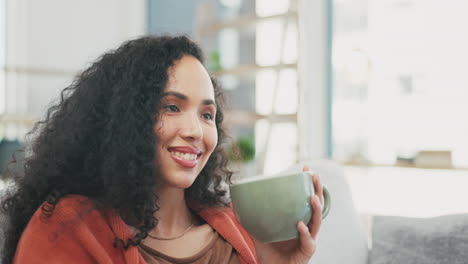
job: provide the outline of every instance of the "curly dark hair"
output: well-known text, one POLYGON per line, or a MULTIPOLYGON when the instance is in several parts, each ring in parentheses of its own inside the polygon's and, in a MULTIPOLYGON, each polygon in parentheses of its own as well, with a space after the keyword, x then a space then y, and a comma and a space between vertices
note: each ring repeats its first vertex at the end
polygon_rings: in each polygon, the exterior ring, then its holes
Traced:
MULTIPOLYGON (((1 208, 9 220, 3 253, 6 263, 11 262, 22 232, 35 211, 44 203, 41 208, 43 215, 50 216, 61 197, 68 194, 77 194, 89 197, 103 210, 107 208, 114 208, 127 223, 137 228, 139 232, 130 240, 113 242, 125 247, 138 245, 157 224, 154 212, 158 210, 155 190, 158 162, 155 158, 154 147, 158 139, 152 130, 159 117, 161 95, 168 79, 167 70, 185 55, 193 56, 203 64, 203 54, 199 47, 186 36, 146 36, 124 43, 118 48, 103 55, 61 92, 60 100, 48 110, 45 119, 37 123, 28 135, 32 139, 25 151, 24 170, 20 173, 9 172, 14 184, 7 195, 2 199, 1 208)), ((228 168, 228 159, 223 150, 223 144, 226 138, 225 131, 222 126, 223 118, 222 106, 223 102, 222 90, 212 77, 217 109, 215 121, 218 135, 218 143, 207 163, 191 187, 185 190, 186 198, 204 207, 219 206, 228 206, 224 182, 230 182, 232 173, 228 168)))

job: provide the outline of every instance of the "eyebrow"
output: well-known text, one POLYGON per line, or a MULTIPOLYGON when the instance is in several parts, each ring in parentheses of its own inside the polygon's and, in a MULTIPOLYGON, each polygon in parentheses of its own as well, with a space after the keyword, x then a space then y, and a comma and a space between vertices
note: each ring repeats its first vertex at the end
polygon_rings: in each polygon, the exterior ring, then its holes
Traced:
MULTIPOLYGON (((162 94, 162 98, 166 97, 167 96, 173 96, 185 101, 189 100, 187 99, 189 98, 185 95, 181 93, 172 91, 170 91, 162 94)), ((202 102, 203 105, 212 105, 216 106, 214 100, 210 99, 204 99, 202 102)))

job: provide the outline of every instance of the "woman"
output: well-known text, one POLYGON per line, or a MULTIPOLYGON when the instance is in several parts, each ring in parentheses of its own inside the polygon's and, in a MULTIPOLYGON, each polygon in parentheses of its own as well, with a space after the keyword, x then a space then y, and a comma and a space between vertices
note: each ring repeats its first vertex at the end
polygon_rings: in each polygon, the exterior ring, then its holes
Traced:
POLYGON ((222 149, 225 134, 221 125, 223 120, 221 91, 204 67, 201 50, 186 37, 150 36, 126 42, 119 48, 104 55, 62 92, 60 102, 49 110, 45 120, 37 124, 30 134, 34 138, 26 153, 24 176, 15 176, 16 186, 2 202, 2 208, 11 219, 4 250, 5 262, 24 263, 181 263, 290 263, 307 263, 315 251, 315 239, 320 226, 322 190, 317 174, 313 176, 319 194, 311 198, 311 206, 316 213, 308 224, 298 223, 299 239, 278 243, 264 244, 250 237, 237 222, 226 198, 225 182, 229 184, 231 173, 227 168, 227 159, 222 149))

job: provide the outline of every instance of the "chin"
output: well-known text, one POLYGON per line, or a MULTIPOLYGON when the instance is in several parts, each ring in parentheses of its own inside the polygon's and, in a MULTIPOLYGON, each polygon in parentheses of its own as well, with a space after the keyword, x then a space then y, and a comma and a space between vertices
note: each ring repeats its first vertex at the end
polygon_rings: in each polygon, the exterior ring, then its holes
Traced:
POLYGON ((186 189, 192 186, 197 177, 197 175, 189 175, 182 173, 177 173, 177 175, 172 175, 174 176, 176 176, 171 179, 169 179, 169 185, 180 189, 186 189))
POLYGON ((187 189, 191 187, 193 185, 194 181, 189 181, 191 182, 177 184, 179 185, 177 187, 181 189, 187 189))

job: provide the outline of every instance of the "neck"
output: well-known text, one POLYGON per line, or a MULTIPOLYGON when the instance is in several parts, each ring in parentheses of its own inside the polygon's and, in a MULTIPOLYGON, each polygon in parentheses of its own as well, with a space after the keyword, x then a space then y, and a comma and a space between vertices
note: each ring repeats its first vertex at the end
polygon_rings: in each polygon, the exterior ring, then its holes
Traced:
POLYGON ((190 224, 195 224, 196 218, 190 210, 186 203, 183 189, 173 188, 162 188, 157 191, 159 199, 157 203, 160 207, 154 216, 158 219, 158 223, 153 232, 159 236, 168 237, 178 234, 185 230, 190 224))

